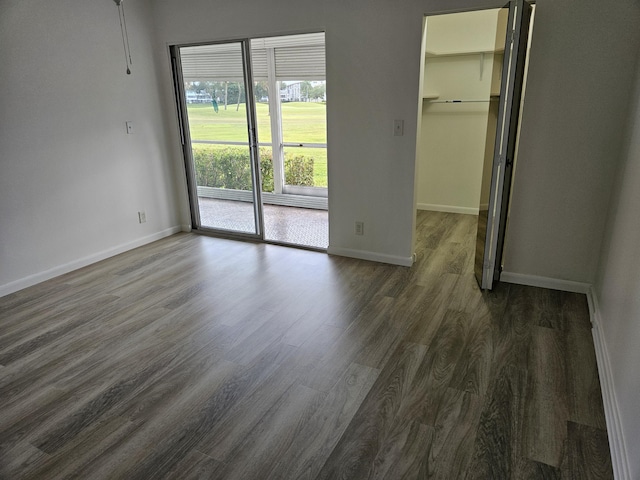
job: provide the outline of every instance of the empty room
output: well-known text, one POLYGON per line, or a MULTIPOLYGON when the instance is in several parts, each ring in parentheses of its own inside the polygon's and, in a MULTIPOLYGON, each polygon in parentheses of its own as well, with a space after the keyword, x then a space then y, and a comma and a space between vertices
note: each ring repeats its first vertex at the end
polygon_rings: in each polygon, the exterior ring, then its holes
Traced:
POLYGON ((537 0, 532 24, 527 2, 419 0, 244 0, 98 0, 91 2, 0 1, 0 478, 15 479, 303 479, 424 479, 639 478, 640 331, 640 226, 637 221, 640 181, 640 6, 636 0, 537 0), (496 34, 486 46, 469 27, 457 35, 443 18, 489 11, 496 34), (473 187, 461 190, 440 174, 470 151, 471 131, 480 142, 474 169, 458 165, 456 175, 475 174, 473 187), (453 43, 464 38, 464 47, 441 51, 429 46, 429 24, 453 43), (488 89, 454 92, 461 78, 488 89), (204 204, 233 207, 228 210, 203 210, 204 204), (482 112, 482 127, 467 128, 482 112), (445 67, 454 69, 431 81, 445 67))

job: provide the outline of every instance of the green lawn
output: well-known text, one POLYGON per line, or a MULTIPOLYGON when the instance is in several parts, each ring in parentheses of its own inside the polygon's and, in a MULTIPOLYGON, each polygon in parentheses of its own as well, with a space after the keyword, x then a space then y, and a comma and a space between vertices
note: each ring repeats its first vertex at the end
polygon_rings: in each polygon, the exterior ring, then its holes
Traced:
MULTIPOLYGON (((229 105, 226 111, 221 104, 217 114, 211 104, 189 104, 187 107, 190 131, 192 140, 243 141, 247 141, 247 133, 245 104, 240 104, 240 108, 236 112, 236 105, 229 105)), ((326 105, 321 103, 291 102, 282 104, 283 139, 285 143, 326 143, 326 105)), ((314 183, 318 186, 327 186, 326 148, 291 148, 285 147, 286 151, 295 154, 314 157, 314 183)), ((256 109, 258 128, 258 140, 267 143, 271 143, 271 131, 268 105, 264 103, 257 103, 256 109)))

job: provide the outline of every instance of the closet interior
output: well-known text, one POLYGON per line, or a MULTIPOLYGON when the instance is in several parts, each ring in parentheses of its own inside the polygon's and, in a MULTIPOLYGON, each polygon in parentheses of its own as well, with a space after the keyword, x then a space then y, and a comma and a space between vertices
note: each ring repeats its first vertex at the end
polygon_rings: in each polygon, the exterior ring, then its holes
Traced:
POLYGON ((422 85, 421 118, 418 143, 418 188, 417 209, 477 215, 479 210, 486 209, 488 202, 488 191, 484 193, 487 198, 480 198, 484 175, 490 177, 493 157, 508 14, 508 9, 493 9, 426 17, 424 30, 425 52, 422 85))

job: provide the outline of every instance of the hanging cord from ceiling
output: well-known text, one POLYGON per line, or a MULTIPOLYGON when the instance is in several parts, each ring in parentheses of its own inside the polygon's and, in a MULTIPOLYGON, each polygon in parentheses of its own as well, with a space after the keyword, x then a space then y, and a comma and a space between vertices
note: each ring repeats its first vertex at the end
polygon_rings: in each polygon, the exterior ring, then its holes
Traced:
POLYGON ((120 24, 123 47, 125 58, 126 68, 126 72, 129 76, 131 72, 130 66, 133 64, 132 63, 130 47, 126 22, 126 18, 123 4, 123 0, 114 0, 118 8, 118 12, 120 24))

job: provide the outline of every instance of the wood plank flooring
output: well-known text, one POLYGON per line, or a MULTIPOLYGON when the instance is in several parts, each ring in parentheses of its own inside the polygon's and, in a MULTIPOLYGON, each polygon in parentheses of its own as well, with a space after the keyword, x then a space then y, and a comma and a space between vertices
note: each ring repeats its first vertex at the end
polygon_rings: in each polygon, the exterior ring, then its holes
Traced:
POLYGON ((586 299, 581 295, 500 283, 493 292, 480 293, 473 275, 476 217, 427 212, 418 213, 418 262, 411 269, 274 246, 179 234, 0 299, 0 479, 429 479, 500 479, 609 478, 613 477, 586 299))

